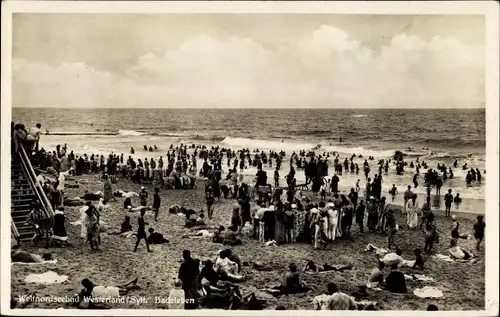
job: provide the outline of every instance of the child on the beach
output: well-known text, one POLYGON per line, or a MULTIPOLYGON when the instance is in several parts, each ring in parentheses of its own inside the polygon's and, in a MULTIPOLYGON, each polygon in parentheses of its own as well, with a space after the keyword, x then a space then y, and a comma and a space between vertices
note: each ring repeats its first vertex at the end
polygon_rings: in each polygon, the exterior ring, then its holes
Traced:
POLYGON ((137 238, 134 250, 133 252, 136 252, 139 244, 143 238, 146 244, 148 253, 149 252, 153 252, 152 251, 149 246, 145 229, 145 224, 144 216, 146 212, 146 208, 142 208, 140 212, 140 214, 138 218, 138 227, 137 238))

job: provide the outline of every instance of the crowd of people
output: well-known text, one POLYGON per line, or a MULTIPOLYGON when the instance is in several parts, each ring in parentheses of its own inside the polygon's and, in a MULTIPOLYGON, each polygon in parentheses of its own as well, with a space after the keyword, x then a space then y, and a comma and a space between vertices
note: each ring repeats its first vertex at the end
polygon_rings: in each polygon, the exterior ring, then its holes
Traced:
MULTIPOLYGON (((358 182, 345 194, 338 187, 343 172, 359 173, 359 167, 353 162, 354 154, 342 162, 338 153, 293 152, 289 159, 291 167, 285 177, 286 186, 280 187, 282 163, 288 155, 284 152, 239 150, 191 145, 171 146, 166 155, 166 165, 161 157, 141 160, 110 154, 106 160, 103 155, 77 155, 67 150, 67 145, 57 147, 55 151, 38 150, 21 136, 23 127, 14 125, 13 147, 28 144, 38 177, 56 213, 51 234, 52 240, 64 244, 68 238, 63 206, 80 206, 82 234, 92 249, 98 249, 101 243, 100 232, 108 229, 101 219, 101 213, 107 208, 108 202, 119 197, 125 198, 123 208, 132 211, 138 211, 136 232, 127 214, 119 230, 109 233, 136 237, 134 253, 143 239, 148 252, 153 252, 149 245, 169 243, 169 240, 152 228, 146 229, 145 213, 152 209, 156 222, 164 209, 159 195, 161 188, 195 188, 197 177, 203 177, 205 186, 206 212, 178 206, 171 206, 168 213, 180 213, 186 216, 185 226, 197 230, 192 236, 209 236, 213 242, 229 246, 242 244, 245 227, 252 238, 264 243, 309 243, 316 249, 324 249, 339 239, 351 241, 357 237, 352 232, 353 225, 357 227, 358 235, 379 233, 387 236, 387 248, 402 256, 397 241, 397 233, 401 230, 422 230, 423 250, 415 250, 415 268, 423 267, 422 254, 431 254, 439 237, 435 216, 431 207, 429 190, 424 204, 420 207, 410 185, 403 194, 404 204, 401 212, 407 214, 405 223, 397 223, 394 209, 383 194, 382 173, 387 171, 392 162, 401 174, 407 165, 403 159, 379 161, 379 173, 369 178, 371 157, 364 161, 363 167, 367 181, 363 195, 358 182), (91 173, 102 175, 103 191, 85 192, 83 196, 72 199, 64 196, 66 177, 91 173), (217 211, 217 202, 223 199, 234 199, 232 214, 227 228, 219 226, 210 232, 207 225, 217 211), (141 186, 150 182, 155 186, 154 195, 150 198, 144 186, 138 193, 112 190, 117 176, 127 178, 141 186), (253 180, 244 180, 243 171, 253 166, 258 170, 253 180), (273 167, 273 159, 276 167, 271 185, 263 166, 273 167), (296 169, 304 169, 306 184, 297 184, 296 169), (335 174, 328 179, 328 163, 333 156, 335 174), (141 201, 137 207, 131 201, 135 196, 141 201), (303 191, 311 185, 312 197, 303 191), (224 178, 223 166, 229 170, 224 178), (197 160, 203 161, 199 170, 197 160)), ((217 301, 214 296, 226 298, 222 305, 249 302, 242 299, 235 284, 244 282, 246 278, 242 271, 242 261, 228 249, 222 249, 214 261, 201 262, 192 258, 189 251, 185 250, 176 285, 184 291, 184 298, 193 300, 185 308, 208 307, 217 301), (208 281, 207 286, 202 283, 203 279, 208 281)), ((327 310, 374 309, 373 305, 359 306, 355 299, 362 299, 363 289, 351 296, 340 292, 334 283, 329 283, 325 294, 314 298, 314 308, 327 310)), ((406 289, 398 263, 389 265, 391 269, 386 278, 380 275, 385 265, 381 262, 368 281, 382 285, 391 292, 404 293, 406 289)), ((300 281, 296 264, 291 264, 283 283, 268 290, 272 294, 290 294, 308 291, 309 287, 300 281)), ((469 239, 467 235, 460 234, 460 225, 454 215, 451 233, 450 253, 454 258, 467 259, 475 255, 458 247, 458 239, 469 239)), ((39 241, 48 232, 40 232, 40 205, 33 204, 28 222, 35 228, 34 242, 39 241)), ((473 229, 478 251, 484 236, 485 222, 479 215, 473 229)), ((427 187, 435 186, 438 194, 440 188, 436 185, 446 172, 439 173, 430 169, 425 175, 427 187)), ((461 197, 452 197, 451 188, 445 196, 445 216, 450 216, 451 203, 461 197)), ((303 270, 329 270, 329 265, 319 266, 310 261, 303 270)), ((417 170, 428 165, 417 160, 417 164, 410 162, 417 170)), ((398 194, 395 185, 388 191, 393 197, 398 194)), ((438 171, 446 171, 446 167, 438 166, 438 171)), ((480 173, 476 173, 476 179, 480 180, 480 173)), ((453 177, 450 167, 448 177, 453 177)), ((414 189, 419 185, 414 180, 414 189)))

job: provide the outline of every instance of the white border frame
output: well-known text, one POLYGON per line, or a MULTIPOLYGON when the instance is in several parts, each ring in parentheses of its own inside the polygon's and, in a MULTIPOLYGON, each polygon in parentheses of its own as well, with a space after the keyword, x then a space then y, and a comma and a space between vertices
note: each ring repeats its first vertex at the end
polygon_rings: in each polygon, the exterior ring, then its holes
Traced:
MULTIPOLYGON (((9 123, 11 119, 12 33, 12 13, 142 13, 158 14, 163 13, 282 13, 383 14, 477 14, 485 15, 486 93, 486 167, 488 174, 486 181, 486 219, 487 225, 485 246, 486 268, 485 311, 441 311, 435 312, 397 311, 397 316, 497 316, 499 312, 499 274, 498 270, 499 256, 498 250, 499 234, 499 137, 499 5, 497 1, 434 1, 390 2, 386 1, 366 2, 305 2, 297 1, 283 2, 261 1, 230 2, 208 1, 201 2, 181 1, 163 2, 141 1, 131 2, 108 1, 2 1, 1 48, 1 145, 1 194, 2 210, 10 210, 10 156, 9 123)), ((105 316, 119 315, 128 316, 200 316, 292 316, 296 315, 309 316, 394 316, 395 312, 385 311, 351 311, 341 312, 319 311, 241 311, 207 310, 185 311, 151 310, 131 310, 119 309, 100 311, 87 310, 33 309, 9 310, 11 273, 10 258, 10 215, 2 211, 1 220, 1 313, 11 315, 70 316, 74 315, 105 316)))

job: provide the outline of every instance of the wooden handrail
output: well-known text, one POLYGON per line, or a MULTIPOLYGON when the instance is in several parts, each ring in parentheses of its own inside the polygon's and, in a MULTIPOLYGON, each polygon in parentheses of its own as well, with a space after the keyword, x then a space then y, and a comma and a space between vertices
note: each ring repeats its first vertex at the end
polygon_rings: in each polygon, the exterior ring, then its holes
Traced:
POLYGON ((54 216, 54 212, 50 203, 43 189, 36 176, 36 174, 33 168, 30 160, 22 146, 19 146, 19 154, 21 161, 23 167, 28 177, 28 180, 32 186, 36 194, 39 198, 44 208, 45 213, 47 218, 51 218, 54 216))

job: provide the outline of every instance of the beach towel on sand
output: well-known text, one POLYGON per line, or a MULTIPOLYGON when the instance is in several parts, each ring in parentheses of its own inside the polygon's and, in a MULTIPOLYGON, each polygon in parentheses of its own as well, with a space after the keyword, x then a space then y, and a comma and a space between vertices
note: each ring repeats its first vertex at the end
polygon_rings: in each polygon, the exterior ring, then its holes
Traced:
POLYGON ((114 298, 118 298, 119 296, 119 288, 112 286, 104 287, 106 286, 97 286, 93 288, 92 293, 92 297, 95 298, 105 299, 114 298))
POLYGON ((426 286, 424 287, 415 289, 413 293, 417 296, 421 298, 438 298, 443 297, 443 295, 442 291, 434 287, 430 287, 426 286))
POLYGON ((459 259, 454 259, 451 257, 447 255, 439 254, 435 254, 433 257, 437 259, 442 260, 448 262, 468 263, 474 263, 478 260, 474 256, 467 260, 459 259))
POLYGON ((25 282, 30 283, 47 284, 62 283, 68 280, 68 276, 64 275, 59 275, 53 271, 49 271, 41 274, 30 274, 25 278, 25 282))
POLYGON ((418 281, 431 282, 435 281, 434 278, 423 275, 418 274, 408 275, 406 274, 404 275, 406 280, 413 280, 418 281))
POLYGON ((12 266, 13 264, 28 265, 47 264, 55 264, 57 263, 57 259, 52 259, 54 260, 44 260, 40 262, 11 262, 12 266))

